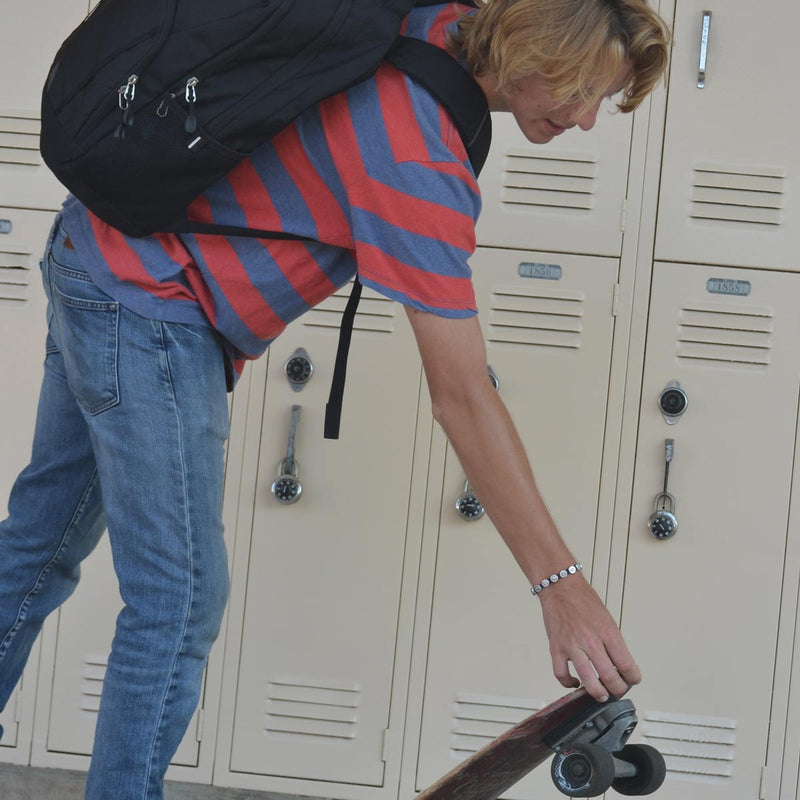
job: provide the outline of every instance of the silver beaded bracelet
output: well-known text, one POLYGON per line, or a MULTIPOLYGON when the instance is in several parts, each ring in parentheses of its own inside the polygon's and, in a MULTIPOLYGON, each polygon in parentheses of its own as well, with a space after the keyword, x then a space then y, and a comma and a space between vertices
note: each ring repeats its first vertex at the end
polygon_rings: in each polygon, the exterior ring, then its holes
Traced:
POLYGON ((543 579, 542 581, 531 588, 531 592, 536 596, 542 592, 542 590, 553 584, 557 583, 558 581, 566 578, 570 575, 573 575, 583 570, 583 565, 579 563, 576 563, 561 571, 553 574, 548 578, 543 579))

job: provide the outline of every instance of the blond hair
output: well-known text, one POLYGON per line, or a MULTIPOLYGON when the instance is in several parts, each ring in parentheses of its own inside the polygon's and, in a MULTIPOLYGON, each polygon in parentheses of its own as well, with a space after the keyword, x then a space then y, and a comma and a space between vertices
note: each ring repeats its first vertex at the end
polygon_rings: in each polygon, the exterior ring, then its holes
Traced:
POLYGON ((626 60, 631 62, 632 68, 617 105, 622 112, 632 112, 655 87, 664 75, 668 61, 670 36, 666 24, 645 0, 478 0, 478 11, 463 17, 450 41, 450 48, 476 76, 494 75, 501 92, 510 92, 516 81, 534 74, 542 76, 556 99, 573 101, 576 97, 587 103, 593 102, 595 92, 612 89, 611 82, 626 60))

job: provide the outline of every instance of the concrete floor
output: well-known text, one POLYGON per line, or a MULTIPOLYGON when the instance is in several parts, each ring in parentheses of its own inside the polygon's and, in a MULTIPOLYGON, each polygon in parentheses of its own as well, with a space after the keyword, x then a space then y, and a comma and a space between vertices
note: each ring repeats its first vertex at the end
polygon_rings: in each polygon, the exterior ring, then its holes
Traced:
MULTIPOLYGON (((82 800, 86 773, 62 770, 34 768, 0 764, 0 800, 82 800)), ((165 800, 301 800, 290 796, 237 789, 226 789, 186 783, 166 782, 165 787, 165 800)))

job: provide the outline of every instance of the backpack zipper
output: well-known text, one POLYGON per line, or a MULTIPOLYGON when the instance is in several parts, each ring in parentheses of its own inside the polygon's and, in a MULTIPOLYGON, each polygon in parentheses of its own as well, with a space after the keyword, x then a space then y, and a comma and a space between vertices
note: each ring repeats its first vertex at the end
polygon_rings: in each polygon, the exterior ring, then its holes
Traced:
POLYGON ((133 106, 136 90, 136 85, 140 76, 155 57, 168 35, 175 17, 177 6, 177 0, 170 0, 165 5, 165 11, 161 29, 152 46, 144 58, 140 61, 137 73, 132 73, 118 90, 118 102, 121 113, 121 119, 114 136, 121 140, 125 138, 125 129, 134 124, 134 111, 133 106))
POLYGON ((126 127, 132 126, 134 122, 134 116, 132 104, 135 97, 136 85, 138 81, 138 75, 131 74, 126 83, 118 89, 118 105, 122 112, 121 120, 115 132, 115 138, 122 140, 125 138, 125 131, 126 127))
POLYGON ((200 80, 195 76, 188 79, 185 88, 185 98, 188 104, 188 114, 186 118, 184 127, 187 133, 194 133, 197 128, 197 119, 195 115, 195 104, 197 99, 196 87, 200 80))

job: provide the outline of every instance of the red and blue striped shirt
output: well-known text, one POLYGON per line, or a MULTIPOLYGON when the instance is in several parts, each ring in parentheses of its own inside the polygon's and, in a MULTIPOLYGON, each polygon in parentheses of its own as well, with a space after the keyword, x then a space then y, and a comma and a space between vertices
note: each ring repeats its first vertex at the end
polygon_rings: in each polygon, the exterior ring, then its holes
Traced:
MULTIPOLYGON (((357 272, 363 284, 398 302, 443 316, 466 317, 477 313, 468 260, 475 247, 475 225, 480 209, 480 192, 458 132, 444 110, 428 93, 390 65, 384 63, 373 78, 325 100, 302 115, 194 201, 189 214, 192 219, 219 224, 290 232, 313 239, 307 242, 214 235, 160 234, 131 239, 98 219, 72 196, 63 208, 64 225, 93 280, 114 299, 143 316, 169 321, 211 324, 228 343, 233 377, 241 371, 245 360, 259 357, 287 324, 346 284, 357 272)), ((446 30, 465 9, 453 4, 414 9, 404 22, 404 33, 444 47, 446 30)))

